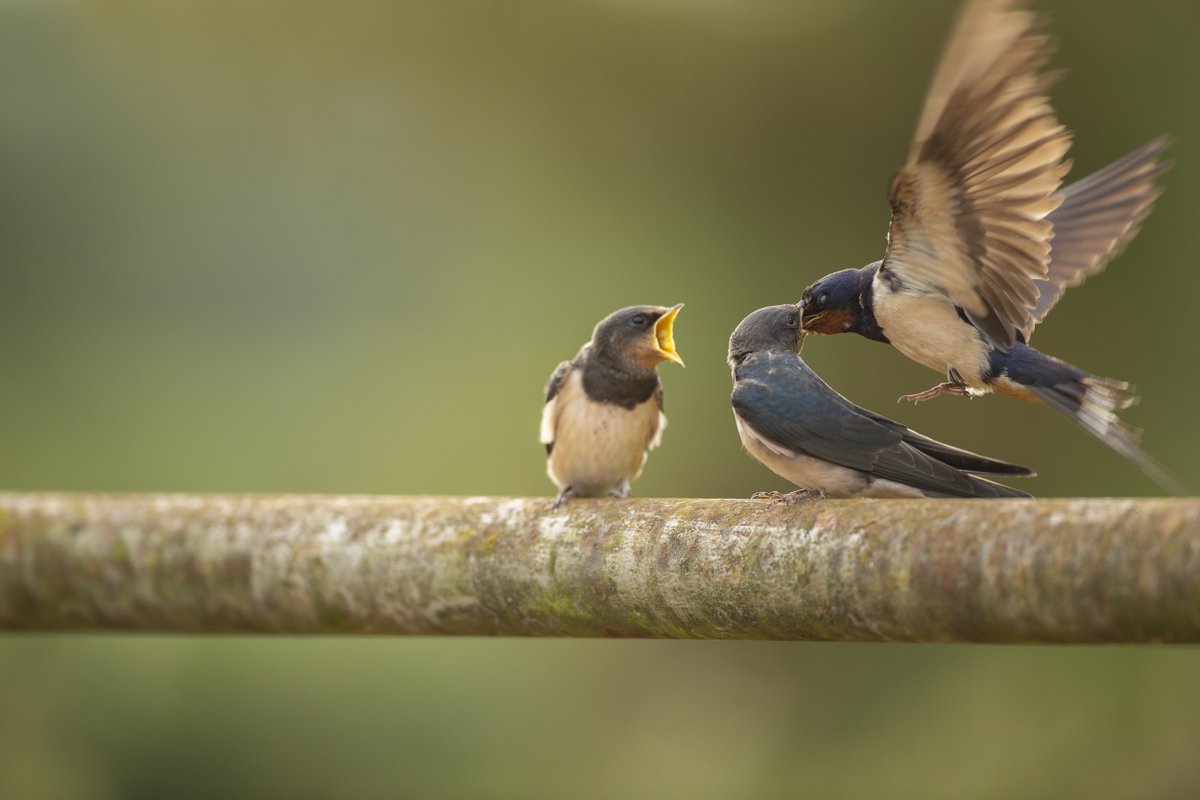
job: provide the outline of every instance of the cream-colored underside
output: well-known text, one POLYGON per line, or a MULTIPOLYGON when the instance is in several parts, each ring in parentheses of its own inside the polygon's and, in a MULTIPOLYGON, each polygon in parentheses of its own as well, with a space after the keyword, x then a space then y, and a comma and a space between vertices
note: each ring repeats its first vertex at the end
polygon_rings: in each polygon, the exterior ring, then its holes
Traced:
POLYGON ((894 293, 887 282, 877 276, 873 282, 874 310, 877 322, 893 346, 911 359, 946 376, 951 368, 956 369, 970 388, 979 393, 991 392, 991 388, 982 381, 988 367, 988 353, 984 341, 958 316, 952 301, 939 295, 916 290, 894 293))
POLYGON ((822 489, 833 497, 919 498, 926 496, 918 489, 886 479, 870 480, 860 471, 844 467, 797 452, 765 440, 735 413, 735 420, 742 443, 753 456, 779 476, 804 489, 822 489))
POLYGON ((570 486, 577 496, 602 495, 614 491, 623 480, 634 481, 640 474, 645 463, 647 450, 658 446, 666 421, 653 397, 632 409, 590 400, 582 388, 582 371, 574 370, 554 399, 545 405, 541 429, 541 440, 544 444, 553 443, 553 450, 548 460, 547 470, 551 479, 560 489, 570 486))

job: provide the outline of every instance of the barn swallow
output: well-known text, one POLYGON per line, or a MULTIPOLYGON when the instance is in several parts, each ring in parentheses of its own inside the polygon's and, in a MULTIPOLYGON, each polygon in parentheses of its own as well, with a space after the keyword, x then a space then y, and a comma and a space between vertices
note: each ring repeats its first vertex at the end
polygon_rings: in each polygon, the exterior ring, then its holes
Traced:
POLYGON ((1168 140, 1157 139, 1080 181, 1060 189, 1072 135, 1057 121, 1046 94, 1052 78, 1041 73, 1053 44, 1020 0, 971 0, 963 10, 933 79, 905 166, 893 176, 890 189, 891 219, 885 258, 862 268, 831 273, 806 288, 800 301, 805 329, 818 335, 852 332, 889 344, 913 360, 947 376, 946 383, 900 399, 918 402, 943 394, 973 396, 993 392, 1045 404, 1068 417, 1134 463, 1171 492, 1183 489, 1139 447, 1139 433, 1115 414, 1138 401, 1129 384, 1092 374, 1028 346, 1033 330, 1068 289, 1102 270, 1133 238, 1161 192, 1153 181, 1171 165, 1160 160, 1168 140))
POLYGON ((585 343, 573 360, 560 363, 548 381, 541 425, 541 442, 546 446, 548 475, 559 489, 554 508, 571 498, 608 495, 623 498, 629 495, 632 482, 641 474, 649 450, 659 445, 666 419, 663 413, 663 393, 656 367, 666 360, 684 364, 674 345, 673 324, 683 304, 672 307, 634 306, 617 310, 598 323, 589 342, 585 343))
POLYGON ((825 383, 799 357, 805 333, 801 324, 801 309, 796 304, 761 308, 744 319, 730 337, 728 359, 733 375, 732 403, 738 432, 744 446, 757 460, 801 489, 784 496, 788 500, 811 496, 856 497, 957 497, 976 498, 1029 497, 1026 493, 975 475, 1033 476, 1031 470, 937 442, 885 417, 856 406, 825 383))

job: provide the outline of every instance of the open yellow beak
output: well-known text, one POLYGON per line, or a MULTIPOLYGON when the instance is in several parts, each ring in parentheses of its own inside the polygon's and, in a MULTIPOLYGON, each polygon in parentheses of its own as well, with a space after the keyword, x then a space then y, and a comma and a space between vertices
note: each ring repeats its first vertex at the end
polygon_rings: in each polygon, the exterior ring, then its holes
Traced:
POLYGON ((684 362, 676 350, 673 335, 673 324, 676 317, 683 306, 682 302, 672 308, 656 321, 654 328, 657 350, 664 358, 685 367, 684 362))

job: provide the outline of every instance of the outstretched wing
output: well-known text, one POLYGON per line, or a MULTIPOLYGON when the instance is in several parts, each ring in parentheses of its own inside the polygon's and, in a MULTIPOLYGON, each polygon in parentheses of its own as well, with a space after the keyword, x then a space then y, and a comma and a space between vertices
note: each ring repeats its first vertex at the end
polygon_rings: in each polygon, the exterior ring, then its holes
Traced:
POLYGON ((762 438, 781 451, 807 455, 911 486, 939 493, 973 497, 981 493, 979 483, 963 472, 930 456, 905 441, 906 427, 857 408, 840 396, 795 357, 785 354, 759 354, 748 359, 738 368, 732 403, 736 414, 762 438))
POLYGON ((1064 160, 1071 141, 1069 132, 1058 122, 1045 94, 1052 78, 1040 73, 1052 50, 1051 38, 1037 31, 1036 18, 1017 0, 971 0, 958 20, 931 85, 906 165, 894 175, 889 196, 892 210, 888 247, 881 270, 907 285, 949 297, 998 347, 1007 347, 1033 327, 1039 295, 1038 280, 1047 279, 1053 229, 1046 217, 1062 202, 1056 192, 1070 164, 1064 160))
POLYGON ((1096 172, 1062 189, 1059 193, 1062 202, 1047 218, 1053 229, 1048 276, 1037 282, 1039 297, 1033 316, 1034 325, 1041 322, 1062 296, 1065 289, 1080 285, 1089 277, 1098 273, 1112 260, 1118 256, 1136 235, 1163 189, 1153 182, 1172 165, 1160 159, 1171 142, 1167 137, 1160 137, 1096 172))

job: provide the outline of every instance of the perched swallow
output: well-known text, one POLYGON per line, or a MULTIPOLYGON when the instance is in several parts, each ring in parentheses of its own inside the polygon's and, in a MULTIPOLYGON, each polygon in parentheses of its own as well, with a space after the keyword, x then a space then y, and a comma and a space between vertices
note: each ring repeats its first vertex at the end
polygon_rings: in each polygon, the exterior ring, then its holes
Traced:
POLYGON ((672 307, 636 306, 620 309, 602 320, 573 360, 560 363, 548 381, 541 425, 541 441, 546 447, 549 477, 559 489, 554 507, 573 497, 602 496, 628 497, 632 482, 642 473, 648 450, 658 446, 666 420, 663 411, 663 393, 656 368, 664 360, 684 364, 674 345, 673 323, 683 304, 672 307))
POLYGON ((732 406, 742 444, 761 463, 802 489, 782 497, 791 498, 819 495, 839 497, 964 497, 973 498, 1028 497, 1027 493, 978 477, 974 474, 1032 476, 1031 470, 946 445, 917 433, 899 423, 854 405, 821 380, 798 356, 804 337, 799 306, 783 305, 759 309, 744 319, 730 337, 728 360, 733 374, 732 406))
POLYGON ((1046 94, 1052 78, 1039 72, 1048 60, 1052 42, 1020 0, 973 0, 964 8, 934 77, 906 164, 893 177, 890 190, 891 218, 885 258, 862 268, 835 272, 808 286, 800 300, 805 330, 820 334, 852 332, 892 345, 908 357, 947 376, 947 382, 901 400, 923 401, 941 394, 971 396, 992 392, 1044 403, 1069 418, 1128 458, 1171 492, 1181 487, 1138 446, 1139 433, 1115 414, 1137 402, 1129 384, 1094 375, 1029 347, 1030 334, 1065 292, 1101 270, 1134 237, 1161 191, 1153 182, 1170 165, 1159 161, 1168 141, 1159 138, 1076 183, 1060 189, 1072 136, 1056 119, 1046 94))

